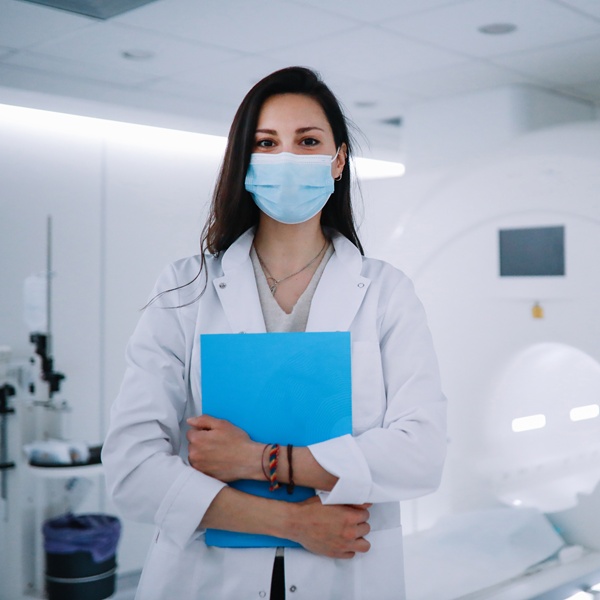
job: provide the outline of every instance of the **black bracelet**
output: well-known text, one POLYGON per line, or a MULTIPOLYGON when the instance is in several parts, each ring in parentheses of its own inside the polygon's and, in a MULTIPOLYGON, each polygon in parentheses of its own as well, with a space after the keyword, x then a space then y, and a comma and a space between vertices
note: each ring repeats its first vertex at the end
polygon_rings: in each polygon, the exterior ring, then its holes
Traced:
POLYGON ((287 493, 291 495, 294 491, 295 485, 293 478, 293 470, 292 457, 293 445, 288 444, 287 448, 288 468, 288 476, 289 482, 286 487, 287 487, 287 493))
POLYGON ((264 457, 266 449, 271 445, 267 443, 263 449, 263 450, 261 458, 261 467, 266 480, 270 481, 269 475, 266 471, 264 464, 264 457))

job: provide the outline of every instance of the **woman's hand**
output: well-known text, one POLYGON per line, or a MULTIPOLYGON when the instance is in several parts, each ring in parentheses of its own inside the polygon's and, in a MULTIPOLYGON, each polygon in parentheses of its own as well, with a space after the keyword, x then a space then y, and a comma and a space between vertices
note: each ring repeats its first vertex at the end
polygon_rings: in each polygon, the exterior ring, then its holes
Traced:
POLYGON ((313 553, 335 558, 352 558, 358 552, 367 552, 371 544, 363 537, 371 531, 368 522, 370 504, 358 505, 323 505, 318 497, 313 497, 295 505, 294 518, 291 527, 291 538, 313 553))
POLYGON ((201 472, 225 482, 229 482, 241 479, 253 479, 262 477, 261 471, 263 446, 252 441, 246 432, 227 421, 206 415, 189 418, 186 422, 192 427, 187 433, 188 445, 188 454, 190 465, 201 472))

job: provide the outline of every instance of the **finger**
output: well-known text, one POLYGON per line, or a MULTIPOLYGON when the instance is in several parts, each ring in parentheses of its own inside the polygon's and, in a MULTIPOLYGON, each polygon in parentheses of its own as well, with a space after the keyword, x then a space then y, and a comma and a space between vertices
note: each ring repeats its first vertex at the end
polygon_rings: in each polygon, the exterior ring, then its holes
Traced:
POLYGON ((204 445, 207 440, 206 434, 208 430, 192 428, 186 432, 186 436, 188 443, 190 447, 201 445, 204 445))
POLYGON ((354 509, 352 513, 350 513, 351 517, 356 524, 361 523, 367 522, 370 518, 370 514, 368 510, 364 509, 354 509))
POLYGON ((205 414, 188 418, 186 421, 189 425, 198 429, 213 429, 219 425, 220 419, 205 414))
POLYGON ((368 534, 370 532, 371 528, 369 524, 367 523, 360 523, 357 527, 356 534, 357 532, 357 539, 362 538, 368 534))
POLYGON ((371 545, 366 539, 363 538, 357 539, 353 549, 357 552, 365 553, 368 552, 371 547, 371 545))

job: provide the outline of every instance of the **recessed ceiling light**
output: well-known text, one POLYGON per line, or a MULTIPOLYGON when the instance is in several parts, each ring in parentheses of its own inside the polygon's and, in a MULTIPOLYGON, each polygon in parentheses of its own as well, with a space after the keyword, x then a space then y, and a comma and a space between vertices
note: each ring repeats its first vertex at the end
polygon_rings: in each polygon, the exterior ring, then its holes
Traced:
POLYGON ((354 103, 356 107, 361 108, 371 108, 376 106, 376 102, 374 101, 368 100, 365 100, 361 101, 357 101, 354 103))
POLYGON ((397 127, 401 127, 403 122, 402 117, 398 116, 394 116, 396 117, 391 117, 380 120, 383 124, 392 126, 397 127))
POLYGON ((485 34, 494 35, 499 35, 508 34, 517 30, 517 26, 511 23, 493 23, 485 25, 479 27, 478 31, 485 34))
POLYGON ((120 52, 122 57, 128 60, 134 60, 141 61, 153 59, 155 57, 155 53, 153 51, 137 49, 132 49, 120 52))

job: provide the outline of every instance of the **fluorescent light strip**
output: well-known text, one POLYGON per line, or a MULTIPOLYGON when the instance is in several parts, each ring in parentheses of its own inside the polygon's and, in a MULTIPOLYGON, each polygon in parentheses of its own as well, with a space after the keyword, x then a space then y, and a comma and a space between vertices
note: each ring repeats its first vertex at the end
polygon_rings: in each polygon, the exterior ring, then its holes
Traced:
MULTIPOLYGON (((225 137, 130 123, 17 106, 0 104, 0 125, 4 119, 8 126, 20 125, 24 127, 77 136, 90 136, 130 143, 143 146, 156 146, 177 151, 188 151, 198 152, 215 157, 222 157, 227 141, 225 137)), ((355 157, 354 162, 356 175, 360 180, 400 177, 405 173, 405 166, 400 163, 355 157)))
POLYGON ((590 419, 598 417, 600 413, 600 406, 597 404, 592 404, 571 409, 570 413, 570 417, 571 421, 578 421, 590 419))
POLYGON ((226 138, 222 136, 209 135, 157 127, 43 110, 0 104, 0 122, 5 119, 10 127, 17 124, 29 129, 84 137, 88 136, 145 146, 153 145, 173 150, 187 150, 204 153, 214 156, 222 156, 226 143, 226 138))
POLYGON ((541 414, 537 414, 524 417, 513 419, 512 424, 512 428, 513 432, 522 432, 530 430, 539 429, 543 428, 546 424, 546 420, 545 415, 541 414))
POLYGON ((405 174, 405 166, 401 163, 363 158, 358 157, 354 159, 356 175, 360 180, 400 177, 405 174))

